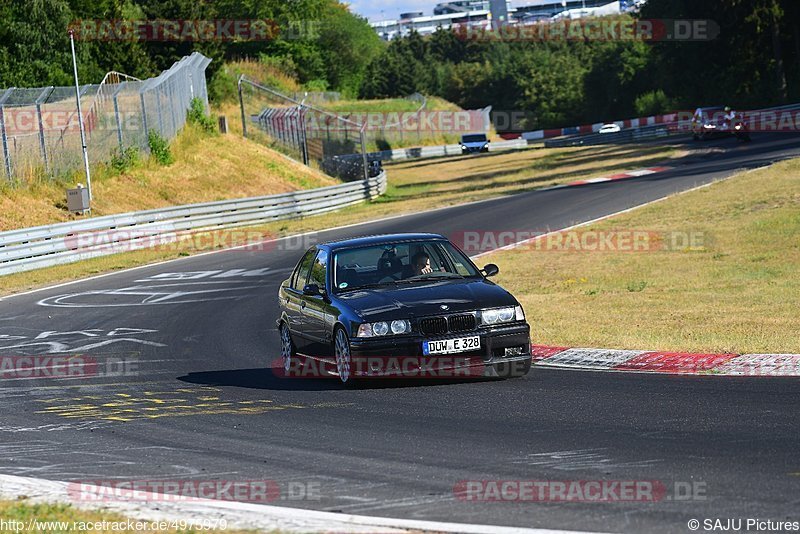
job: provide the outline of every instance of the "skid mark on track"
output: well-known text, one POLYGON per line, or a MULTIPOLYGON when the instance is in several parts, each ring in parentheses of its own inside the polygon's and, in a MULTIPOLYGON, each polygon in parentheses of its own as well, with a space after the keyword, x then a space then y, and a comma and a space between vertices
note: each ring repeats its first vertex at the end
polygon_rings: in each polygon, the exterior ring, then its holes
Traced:
POLYGON ((617 461, 605 454, 605 448, 569 450, 527 454, 524 458, 513 461, 513 463, 565 471, 578 471, 588 469, 595 469, 602 470, 649 467, 654 465, 661 460, 617 461))
POLYGON ((350 404, 332 403, 316 403, 312 404, 292 403, 278 403, 269 399, 241 400, 225 400, 221 394, 223 390, 213 387, 198 387, 196 388, 181 388, 164 391, 146 391, 135 393, 121 393, 84 395, 72 397, 60 397, 36 400, 43 405, 35 414, 55 415, 69 419, 114 421, 121 422, 183 416, 230 414, 241 415, 256 415, 274 411, 293 409, 344 407, 350 404))

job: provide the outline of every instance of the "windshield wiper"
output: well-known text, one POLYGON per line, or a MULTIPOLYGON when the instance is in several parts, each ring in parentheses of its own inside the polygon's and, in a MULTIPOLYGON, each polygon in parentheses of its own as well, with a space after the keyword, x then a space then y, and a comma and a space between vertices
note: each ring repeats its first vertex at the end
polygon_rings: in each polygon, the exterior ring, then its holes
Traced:
POLYGON ((411 283, 419 281, 430 281, 445 280, 464 279, 464 276, 453 273, 450 273, 445 275, 428 275, 418 276, 402 280, 397 281, 396 283, 411 283))
POLYGON ((373 288, 382 287, 388 285, 396 285, 398 281, 391 280, 393 281, 389 281, 377 283, 373 283, 365 284, 357 286, 351 286, 344 288, 339 288, 339 292, 346 292, 373 288))

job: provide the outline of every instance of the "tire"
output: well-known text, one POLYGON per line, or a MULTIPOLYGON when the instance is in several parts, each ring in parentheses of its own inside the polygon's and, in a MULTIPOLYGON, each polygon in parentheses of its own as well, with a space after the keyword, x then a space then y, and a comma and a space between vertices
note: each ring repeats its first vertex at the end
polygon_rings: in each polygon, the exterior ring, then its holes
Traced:
POLYGON ((352 360, 349 341, 347 334, 343 328, 337 327, 335 331, 333 345, 336 362, 336 366, 339 377, 342 384, 351 385, 354 381, 351 375, 351 366, 352 360))
POLYGON ((529 357, 529 359, 522 361, 503 362, 494 365, 498 377, 503 379, 510 378, 517 378, 522 377, 528 374, 532 365, 532 361, 529 357))
POLYGON ((283 322, 281 322, 279 329, 281 340, 281 354, 283 361, 283 367, 285 375, 288 375, 292 365, 292 361, 297 355, 295 346, 293 342, 287 325, 283 322))

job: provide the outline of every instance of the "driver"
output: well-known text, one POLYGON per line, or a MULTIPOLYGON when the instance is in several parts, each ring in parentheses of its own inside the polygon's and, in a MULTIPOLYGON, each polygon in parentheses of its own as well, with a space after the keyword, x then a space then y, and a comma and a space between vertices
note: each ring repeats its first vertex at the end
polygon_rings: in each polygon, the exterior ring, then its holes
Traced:
POLYGON ((724 119, 726 123, 730 126, 734 121, 736 117, 736 113, 730 106, 726 106, 724 109, 725 113, 724 119))
POLYGON ((430 258, 428 254, 424 252, 419 252, 412 257, 410 265, 406 269, 404 274, 406 274, 405 278, 408 278, 425 274, 428 274, 433 272, 430 261, 430 258))

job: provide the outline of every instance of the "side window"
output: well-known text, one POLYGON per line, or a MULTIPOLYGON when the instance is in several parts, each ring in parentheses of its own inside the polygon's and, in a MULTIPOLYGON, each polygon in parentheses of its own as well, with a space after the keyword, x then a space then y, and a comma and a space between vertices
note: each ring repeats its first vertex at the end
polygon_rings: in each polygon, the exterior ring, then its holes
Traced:
POLYGON ((293 289, 300 291, 302 291, 306 283, 311 266, 314 257, 315 249, 308 250, 299 263, 297 267, 291 284, 293 289))
POLYGON ((317 284, 321 290, 326 291, 326 275, 328 259, 327 251, 320 250, 311 268, 311 273, 308 284, 317 284))

